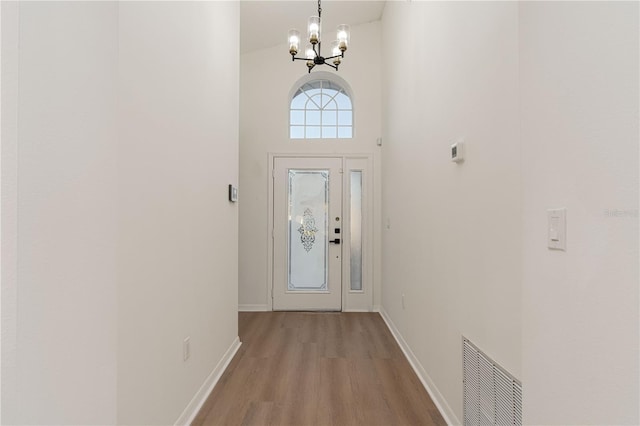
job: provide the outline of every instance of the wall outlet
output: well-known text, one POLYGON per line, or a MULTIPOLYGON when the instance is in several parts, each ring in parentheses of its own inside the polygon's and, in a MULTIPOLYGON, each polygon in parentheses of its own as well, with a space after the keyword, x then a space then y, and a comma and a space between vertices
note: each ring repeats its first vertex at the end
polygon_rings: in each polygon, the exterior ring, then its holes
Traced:
POLYGON ((402 293, 402 307, 404 311, 405 308, 405 295, 406 294, 402 293))
POLYGON ((183 342, 183 361, 187 361, 190 357, 190 337, 186 337, 183 342))

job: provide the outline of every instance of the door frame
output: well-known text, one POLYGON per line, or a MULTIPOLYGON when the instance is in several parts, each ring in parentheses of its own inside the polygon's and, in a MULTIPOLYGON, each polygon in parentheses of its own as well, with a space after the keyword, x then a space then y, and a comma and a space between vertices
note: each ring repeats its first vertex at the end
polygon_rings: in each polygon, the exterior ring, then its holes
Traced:
POLYGON ((363 183, 363 208, 364 214, 362 226, 363 231, 362 250, 362 273, 363 291, 351 291, 348 284, 350 279, 348 266, 350 262, 344 257, 350 245, 345 240, 341 245, 342 255, 342 312, 369 312, 375 310, 374 301, 374 286, 373 249, 374 245, 373 222, 374 197, 373 154, 321 154, 299 153, 268 153, 268 175, 267 254, 267 311, 273 311, 274 267, 274 158, 342 158, 343 181, 342 186, 343 209, 342 216, 344 221, 348 211, 349 181, 345 177, 350 160, 354 160, 358 166, 352 169, 366 171, 363 183))

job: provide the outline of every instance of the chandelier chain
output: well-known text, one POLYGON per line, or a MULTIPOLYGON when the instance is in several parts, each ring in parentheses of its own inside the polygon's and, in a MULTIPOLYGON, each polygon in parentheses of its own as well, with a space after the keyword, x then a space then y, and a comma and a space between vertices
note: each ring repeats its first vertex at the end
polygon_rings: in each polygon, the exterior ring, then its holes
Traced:
POLYGON ((321 0, 318 0, 318 17, 321 18, 321 11, 322 13, 321 4, 321 0))

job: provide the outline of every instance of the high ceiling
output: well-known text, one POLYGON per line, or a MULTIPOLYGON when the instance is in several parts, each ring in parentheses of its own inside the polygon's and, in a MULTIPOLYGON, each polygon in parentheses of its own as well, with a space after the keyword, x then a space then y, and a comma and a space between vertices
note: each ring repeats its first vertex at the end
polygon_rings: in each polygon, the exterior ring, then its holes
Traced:
MULTIPOLYGON (((241 53, 245 53, 286 43, 288 30, 295 28, 305 35, 308 16, 317 15, 317 0, 281 1, 262 0, 258 1, 248 1, 242 0, 240 5, 241 17, 241 37, 240 41, 241 53)), ((322 13, 323 41, 333 41, 336 37, 328 37, 339 24, 347 24, 351 26, 376 21, 381 18, 385 1, 373 1, 359 0, 353 1, 331 0, 323 0, 322 5, 322 13)))

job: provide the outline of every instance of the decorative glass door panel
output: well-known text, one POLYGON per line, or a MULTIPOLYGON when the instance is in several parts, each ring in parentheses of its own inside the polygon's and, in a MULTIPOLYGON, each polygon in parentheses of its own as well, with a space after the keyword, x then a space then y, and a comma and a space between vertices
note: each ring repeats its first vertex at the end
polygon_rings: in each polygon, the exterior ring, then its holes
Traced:
POLYGON ((289 169, 288 218, 289 223, 288 260, 288 291, 327 290, 328 252, 328 234, 329 176, 330 170, 299 170, 289 169))
POLYGON ((341 268, 342 250, 341 240, 342 218, 341 206, 342 200, 342 158, 285 158, 275 157, 274 161, 273 262, 273 310, 341 310, 342 302, 341 268))

